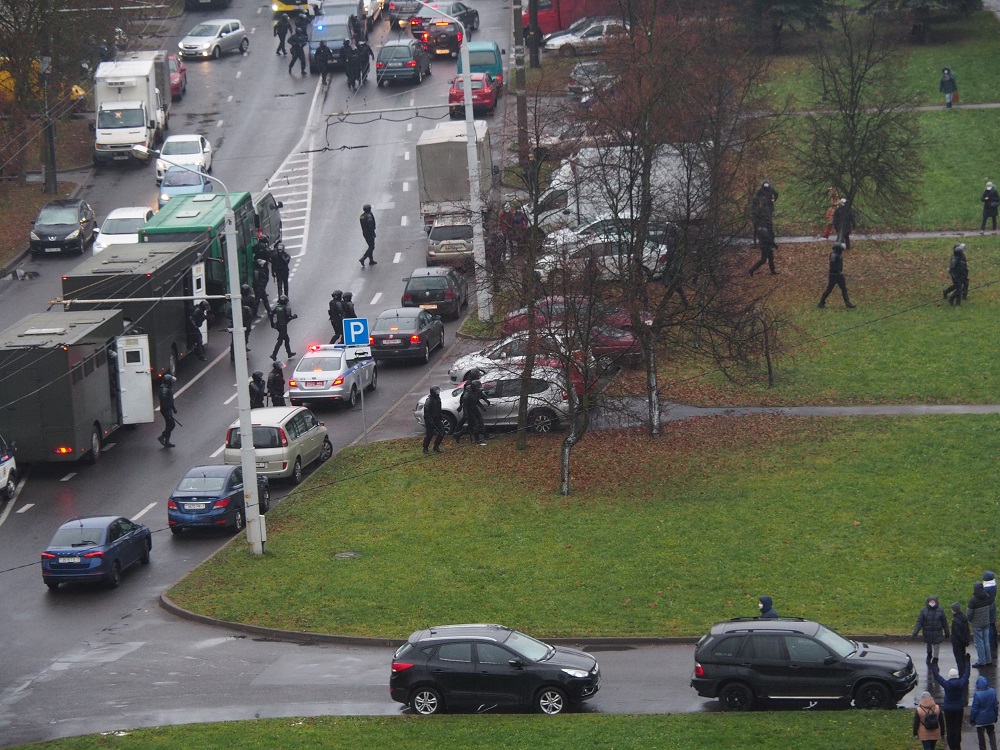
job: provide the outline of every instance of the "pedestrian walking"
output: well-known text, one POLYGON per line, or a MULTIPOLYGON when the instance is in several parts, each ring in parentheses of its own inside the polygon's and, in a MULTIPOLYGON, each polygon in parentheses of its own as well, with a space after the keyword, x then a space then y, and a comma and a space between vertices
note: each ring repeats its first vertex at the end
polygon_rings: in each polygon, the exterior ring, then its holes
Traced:
POLYGON ((289 289, 288 285, 290 272, 291 258, 282 242, 278 241, 275 245, 271 261, 271 273, 276 282, 278 296, 283 294, 287 296, 289 293, 289 289))
POLYGON ((919 702, 914 712, 913 725, 913 735, 921 741, 923 750, 934 750, 938 740, 944 736, 944 732, 941 709, 929 692, 923 691, 920 696, 919 702))
POLYGON ((474 368, 467 373, 459 399, 459 404, 457 410, 460 416, 452 435, 455 439, 456 443, 460 442, 461 436, 465 434, 468 420, 463 410, 462 399, 466 392, 470 390, 473 382, 481 379, 483 373, 479 368, 474 368))
POLYGON ((766 595, 759 597, 758 606, 760 614, 759 617, 762 619, 776 619, 780 616, 773 607, 773 600, 771 596, 766 595))
POLYGON ((163 447, 169 448, 176 447, 170 440, 171 434, 176 424, 174 417, 177 412, 174 402, 173 385, 176 381, 175 377, 168 372, 162 378, 159 390, 159 406, 164 422, 164 429, 157 439, 163 447))
POLYGON ((340 61, 346 76, 349 89, 353 92, 357 85, 357 59, 350 41, 351 40, 345 39, 340 52, 340 61))
POLYGON ((267 386, 264 377, 263 371, 258 370, 253 372, 248 386, 250 399, 250 408, 263 408, 265 405, 265 400, 267 393, 267 386))
POLYGON ((936 665, 938 661, 940 644, 950 636, 946 615, 938 605, 938 597, 932 596, 927 598, 926 603, 919 614, 912 634, 914 638, 922 631, 926 649, 926 663, 936 665))
POLYGON ((967 655, 967 649, 972 641, 970 626, 967 618, 960 603, 955 601, 951 606, 952 613, 951 632, 951 639, 954 659, 957 665, 961 665, 967 655))
POLYGON ((932 673, 936 681, 942 686, 944 695, 942 705, 947 743, 950 750, 961 750, 961 733, 964 720, 964 710, 967 703, 966 697, 971 669, 971 658, 967 654, 965 659, 959 663, 959 669, 950 669, 947 679, 941 677, 937 664, 932 664, 932 673))
POLYGON ((988 631, 989 627, 989 620, 990 600, 984 589, 982 582, 975 582, 973 596, 968 603, 966 610, 966 614, 973 633, 973 638, 977 653, 977 662, 972 666, 983 667, 992 664, 992 655, 988 631))
POLYGON ((359 83, 365 83, 369 75, 372 61, 374 61, 374 52, 364 39, 359 39, 356 43, 355 56, 358 78, 359 83))
POLYGON ((334 58, 334 53, 327 45, 324 39, 320 43, 313 56, 321 75, 321 81, 323 86, 327 85, 330 71, 334 58))
POLYGON ((423 408, 423 415, 425 431, 423 442, 423 453, 427 455, 431 439, 434 438, 433 449, 435 453, 442 453, 440 446, 445 434, 442 418, 442 405, 439 386, 432 386, 423 408))
MULTIPOLYGON (((486 446, 486 433, 482 410, 484 405, 489 406, 490 402, 483 393, 481 381, 475 379, 469 388, 462 393, 461 404, 467 424, 467 432, 471 433, 474 441, 481 446, 486 446)), ((456 443, 460 438, 456 434, 456 443)))
POLYGON ((828 188, 828 195, 829 205, 825 215, 827 221, 827 225, 821 235, 824 239, 828 239, 834 230, 833 219, 834 212, 839 205, 840 199, 839 193, 835 187, 833 186, 828 188))
POLYGON ((194 306, 187 319, 187 326, 189 350, 193 350, 201 361, 206 361, 206 355, 204 347, 204 340, 201 327, 207 319, 207 314, 209 305, 207 301, 203 300, 194 306))
POLYGON ((942 68, 942 77, 939 86, 939 91, 945 94, 946 108, 952 108, 953 102, 958 102, 959 98, 957 81, 948 67, 942 68))
MULTIPOLYGON (((949 275, 953 284, 943 290, 943 296, 952 306, 961 305, 962 299, 967 299, 969 286, 968 265, 965 253, 966 244, 958 243, 953 246, 953 254, 949 263, 949 275)), ((994 623, 996 619, 994 615, 994 623)), ((993 590, 996 590, 994 585, 993 590)))
POLYGON ((856 307, 850 301, 846 284, 846 279, 843 273, 843 253, 845 246, 839 242, 833 245, 829 258, 828 283, 827 287, 820 299, 817 307, 821 309, 825 307, 826 299, 835 287, 839 287, 841 291, 845 304, 846 308, 851 309, 856 307))
POLYGON ((970 724, 976 727, 979 750, 986 750, 985 737, 989 738, 990 750, 997 750, 994 726, 998 717, 998 706, 996 689, 990 687, 986 677, 981 675, 977 679, 975 693, 970 710, 970 724))
POLYGON ((336 344, 341 338, 343 334, 343 323, 344 315, 342 299, 344 293, 340 290, 336 290, 331 294, 331 299, 328 305, 328 316, 334 331, 330 341, 331 344, 336 344))
POLYGON ((774 256, 774 252, 777 248, 774 239, 774 235, 772 229, 765 224, 757 228, 757 236, 760 253, 760 259, 750 268, 748 276, 752 277, 757 270, 767 262, 771 275, 776 275, 780 272, 775 271, 774 256))
POLYGON ((997 231, 997 222, 998 210, 1000 210, 1000 194, 992 182, 987 182, 981 198, 982 206, 982 213, 981 234, 985 234, 987 219, 992 219, 992 231, 997 231))
POLYGON ((284 394, 285 392, 285 381, 282 370, 282 364, 279 362, 273 362, 271 372, 268 376, 266 383, 266 389, 272 406, 285 406, 284 394))
POLYGON ((256 261, 256 265, 253 276, 253 288, 255 299, 254 306, 255 318, 259 311, 261 302, 270 318, 272 311, 266 289, 270 278, 267 261, 262 258, 256 261))
POLYGON ((357 318, 357 314, 353 300, 353 293, 349 291, 344 293, 341 301, 341 305, 343 313, 343 319, 357 318))
POLYGON ((276 55, 287 55, 286 44, 286 39, 291 29, 291 25, 286 14, 282 13, 274 23, 273 35, 279 39, 276 55))
POLYGON ((284 344, 287 356, 290 358, 297 354, 291 351, 287 327, 289 322, 299 317, 293 313, 287 295, 281 295, 278 299, 278 303, 273 310, 270 319, 272 327, 278 331, 278 337, 270 359, 275 360, 282 344, 284 344))
POLYGON ((849 206, 846 198, 841 198, 837 207, 834 212, 832 221, 837 234, 838 241, 844 245, 845 250, 850 250, 850 235, 853 230, 855 223, 854 213, 849 206))
POLYGON ((363 268, 367 258, 370 265, 376 265, 377 263, 374 258, 376 230, 376 222, 372 210, 371 204, 365 204, 360 218, 360 224, 364 238, 367 244, 367 252, 360 258, 360 262, 363 268))
MULTIPOLYGON (((993 572, 986 570, 983 575, 983 581, 984 591, 990 600, 991 604, 990 609, 990 619, 989 634, 991 649, 991 654, 997 654, 997 606, 996 602, 997 598, 997 581, 993 572)), ((967 286, 967 273, 966 275, 966 288, 967 286)))
POLYGON ((308 38, 304 30, 297 28, 288 40, 291 47, 292 57, 288 67, 289 74, 291 74, 297 60, 300 64, 301 74, 306 75, 306 67, 305 48, 308 43, 308 38))
POLYGON ((773 215, 774 211, 774 206, 778 199, 778 193, 772 186, 769 180, 765 179, 752 198, 751 207, 751 216, 753 228, 753 241, 755 245, 758 240, 757 230, 762 226, 767 226, 774 235, 773 215))

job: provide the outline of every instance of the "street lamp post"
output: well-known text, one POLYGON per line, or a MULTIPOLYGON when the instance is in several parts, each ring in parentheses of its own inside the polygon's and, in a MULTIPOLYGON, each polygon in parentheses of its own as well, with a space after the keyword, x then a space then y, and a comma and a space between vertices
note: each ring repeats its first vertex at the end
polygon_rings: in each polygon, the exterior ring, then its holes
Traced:
POLYGON ((146 160, 154 156, 171 165, 203 175, 222 187, 225 204, 225 224, 226 262, 228 269, 229 295, 233 321, 232 336, 237 384, 237 397, 241 442, 241 460, 243 475, 244 507, 246 512, 247 538, 252 554, 259 555, 263 553, 266 534, 264 519, 259 512, 259 499, 248 384, 249 379, 243 310, 239 294, 240 285, 235 218, 228 189, 220 179, 196 169, 172 161, 156 151, 137 144, 132 150, 139 159, 146 160))

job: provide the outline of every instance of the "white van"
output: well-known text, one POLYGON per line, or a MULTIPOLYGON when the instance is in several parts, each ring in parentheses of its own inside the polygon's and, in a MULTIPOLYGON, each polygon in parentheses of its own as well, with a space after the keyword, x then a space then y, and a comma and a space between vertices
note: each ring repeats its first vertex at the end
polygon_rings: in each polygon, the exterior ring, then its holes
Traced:
POLYGON ((0 435, 0 492, 7 501, 12 500, 16 489, 17 481, 17 472, 15 459, 16 447, 15 442, 7 443, 0 435))

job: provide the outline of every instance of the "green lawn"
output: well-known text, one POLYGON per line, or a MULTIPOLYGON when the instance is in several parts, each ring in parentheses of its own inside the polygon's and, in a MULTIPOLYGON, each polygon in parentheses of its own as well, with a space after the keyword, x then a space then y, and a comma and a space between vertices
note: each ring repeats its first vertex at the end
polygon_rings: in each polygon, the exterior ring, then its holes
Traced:
POLYGON ((507 750, 530 748, 573 750, 584 748, 689 750, 794 748, 798 750, 872 750, 908 750, 914 746, 910 736, 911 712, 799 712, 794 713, 745 715, 717 714, 647 716, 615 715, 572 715, 560 717, 502 716, 445 716, 432 718, 336 717, 277 719, 168 727, 95 735, 24 746, 49 750, 177 750, 226 750, 237 747, 247 750, 312 750, 323 747, 330 750, 387 747, 425 748, 435 750, 507 750))
POLYGON ((968 599, 973 581, 995 562, 983 540, 995 538, 1000 526, 995 495, 998 416, 844 419, 719 418, 672 424, 663 438, 655 441, 637 433, 588 435, 575 454, 573 497, 556 496, 558 435, 533 440, 530 451, 517 454, 512 438, 492 441, 488 448, 448 446, 444 457, 422 457, 417 439, 376 444, 343 452, 268 514, 267 555, 251 558, 242 542, 234 543, 167 592, 180 605, 223 619, 296 630, 403 638, 415 629, 448 622, 500 622, 540 636, 699 636, 716 620, 755 613, 757 595, 773 594, 779 613, 820 619, 847 633, 907 633, 927 594, 948 602, 968 599), (359 554, 350 560, 334 557, 347 550, 359 554))

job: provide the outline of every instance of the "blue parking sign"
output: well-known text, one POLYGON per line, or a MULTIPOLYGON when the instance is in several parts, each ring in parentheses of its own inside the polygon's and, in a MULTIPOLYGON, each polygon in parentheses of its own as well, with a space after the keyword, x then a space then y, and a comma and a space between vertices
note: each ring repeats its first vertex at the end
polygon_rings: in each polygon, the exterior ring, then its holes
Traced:
POLYGON ((369 328, 367 318, 345 318, 343 321, 343 330, 344 344, 348 346, 368 346, 370 342, 369 339, 369 328))

